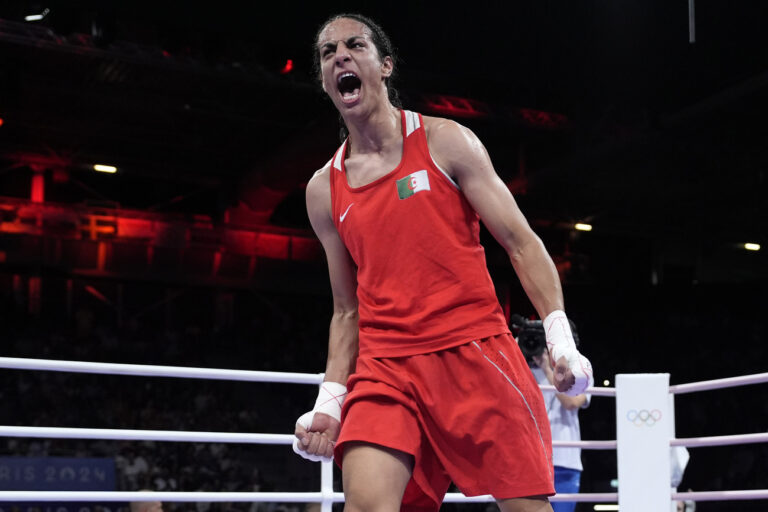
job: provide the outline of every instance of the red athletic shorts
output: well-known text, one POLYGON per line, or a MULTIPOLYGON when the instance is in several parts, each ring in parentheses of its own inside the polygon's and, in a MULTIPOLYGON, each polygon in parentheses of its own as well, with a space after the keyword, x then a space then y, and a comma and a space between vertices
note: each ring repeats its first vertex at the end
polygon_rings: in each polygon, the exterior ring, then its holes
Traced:
POLYGON ((335 460, 341 466, 345 442, 358 441, 376 444, 411 454, 415 460, 412 477, 403 497, 403 510, 437 510, 451 481, 467 496, 490 494, 499 499, 554 494, 551 437, 550 430, 541 392, 514 339, 510 334, 502 334, 441 351, 412 356, 392 358, 358 358, 355 372, 348 381, 349 392, 343 407, 341 432, 335 448, 335 460))

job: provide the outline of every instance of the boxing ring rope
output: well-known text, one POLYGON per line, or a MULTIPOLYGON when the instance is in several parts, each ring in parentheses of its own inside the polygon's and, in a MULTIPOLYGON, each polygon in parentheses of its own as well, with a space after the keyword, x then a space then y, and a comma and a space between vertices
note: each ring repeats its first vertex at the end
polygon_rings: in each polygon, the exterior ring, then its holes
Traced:
POLYGON ((670 440, 670 446, 701 447, 724 446, 738 444, 746 444, 768 442, 768 432, 762 433, 718 436, 674 439, 670 440))
POLYGON ((335 492, 330 495, 320 492, 167 492, 161 491, 153 492, 97 491, 1 491, 0 496, 0 502, 5 501, 64 502, 80 502, 84 501, 113 502, 153 501, 172 502, 254 502, 299 503, 322 502, 329 499, 335 503, 344 501, 343 493, 335 492))
MULTIPOLYGON (((248 503, 257 502, 301 503, 320 502, 327 499, 333 503, 344 503, 344 496, 342 492, 334 492, 328 495, 321 492, 186 492, 140 491, 133 492, 101 491, 3 491, 1 501, 69 502, 81 501, 116 502, 149 501, 176 502, 244 502, 248 503)), ((550 498, 551 501, 576 501, 580 498, 588 498, 580 501, 599 502, 611 502, 617 500, 617 493, 584 493, 580 494, 563 494, 550 498)), ((443 503, 485 503, 494 501, 491 496, 467 497, 460 493, 447 493, 443 503)))
POLYGON ((70 361, 0 357, 0 368, 19 370, 32 370, 131 376, 161 377, 237 381, 282 383, 305 384, 312 384, 321 385, 324 374, 313 374, 281 372, 216 369, 210 368, 123 364, 96 362, 70 361))
POLYGON ((20 437, 43 438, 74 439, 126 440, 141 441, 196 442, 221 443, 267 444, 276 445, 291 445, 295 437, 291 434, 257 434, 214 432, 198 432, 151 430, 94 429, 88 428, 34 427, 22 427, 0 426, 0 437, 20 437))
POLYGON ((765 383, 768 382, 768 373, 761 373, 752 375, 712 380, 693 383, 669 386, 669 392, 672 394, 680 394, 717 389, 723 389, 733 387, 765 383))
MULTIPOLYGON (((285 445, 291 445, 294 438, 293 434, 256 434, 213 432, 197 432, 153 430, 101 429, 57 427, 26 427, 0 426, 0 437, 6 437, 60 439, 90 439, 113 440, 147 441, 188 442, 230 443, 285 445)), ((579 447, 588 449, 605 450, 616 449, 616 441, 553 441, 553 447, 579 447)), ((762 439, 746 442, 761 442, 762 439)), ((768 434, 764 434, 765 440, 768 440, 768 434)))
MULTIPOLYGON (((155 492, 97 491, 0 491, 0 502, 23 501, 53 502, 96 501, 109 502, 152 501, 181 502, 248 502, 321 503, 323 511, 330 511, 331 504, 345 501, 342 493, 333 491, 333 463, 321 463, 321 492, 155 492)), ((145 365, 0 357, 0 368, 19 370, 30 370, 119 375, 183 378, 320 385, 324 374, 314 374, 145 365)), ((209 442, 259 444, 292 444, 293 434, 250 434, 211 432, 185 432, 179 431, 0 426, 0 437, 66 438, 73 439, 142 440, 180 442, 209 442)), ((675 439, 670 440, 670 446, 703 447, 768 442, 768 433, 675 439)), ((716 501, 729 500, 768 499, 768 489, 699 492, 672 492, 672 500, 716 501)), ((768 373, 673 386, 669 386, 670 395, 768 382, 768 373)), ((580 493, 576 494, 561 494, 551 497, 550 501, 603 502, 616 502, 619 493, 580 493)), ((617 449, 617 440, 602 441, 553 441, 553 447, 580 447, 584 449, 617 449)), ((492 496, 467 497, 460 493, 447 493, 443 502, 452 503, 493 502, 492 496)), ((590 388, 586 391, 595 396, 616 396, 615 388, 590 388)), ((542 390, 554 390, 554 386, 541 386, 542 390)))
MULTIPOLYGON (((603 396, 616 397, 616 391, 614 387, 592 387, 587 390, 588 394, 595 396, 603 396)), ((555 392, 556 388, 552 385, 539 385, 540 389, 543 391, 555 392)))

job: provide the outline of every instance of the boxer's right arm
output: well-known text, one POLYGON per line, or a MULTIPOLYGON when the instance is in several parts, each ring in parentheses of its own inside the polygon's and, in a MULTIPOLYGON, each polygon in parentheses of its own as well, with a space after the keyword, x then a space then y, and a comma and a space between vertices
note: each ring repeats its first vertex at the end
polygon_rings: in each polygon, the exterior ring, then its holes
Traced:
POLYGON ((330 325, 328 359, 325 376, 325 380, 345 384, 347 379, 354 369, 358 351, 358 312, 356 267, 346 247, 340 237, 332 218, 329 171, 327 167, 316 173, 307 185, 306 196, 308 213, 311 224, 323 247, 327 258, 333 301, 333 314, 330 325))
MULTIPOLYGON (((307 185, 306 196, 308 215, 313 228, 323 247, 326 255, 333 298, 333 313, 330 324, 328 354, 324 382, 339 384, 343 386, 354 369, 358 351, 358 314, 356 268, 336 229, 332 216, 330 193, 329 169, 326 167, 316 173, 307 185)), ((311 455, 328 459, 339 432, 339 410, 327 411, 317 405, 322 401, 319 396, 318 403, 312 411, 324 414, 320 418, 309 417, 306 427, 307 415, 302 416, 305 425, 298 421, 296 431, 298 442, 295 447, 311 455)), ((338 399, 339 407, 343 400, 343 396, 338 399)))

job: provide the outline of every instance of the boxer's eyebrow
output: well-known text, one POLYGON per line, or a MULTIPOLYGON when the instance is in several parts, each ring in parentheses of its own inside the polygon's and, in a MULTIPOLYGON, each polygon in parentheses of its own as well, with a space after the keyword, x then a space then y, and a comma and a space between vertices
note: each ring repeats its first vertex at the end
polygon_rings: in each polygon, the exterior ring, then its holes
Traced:
MULTIPOLYGON (((341 39, 333 41, 333 40, 318 45, 318 49, 321 55, 325 54, 326 50, 334 51, 338 45, 339 41, 343 41, 341 39)), ((354 44, 361 39, 366 40, 365 35, 355 35, 348 38, 345 42, 346 46, 350 47, 354 44)))

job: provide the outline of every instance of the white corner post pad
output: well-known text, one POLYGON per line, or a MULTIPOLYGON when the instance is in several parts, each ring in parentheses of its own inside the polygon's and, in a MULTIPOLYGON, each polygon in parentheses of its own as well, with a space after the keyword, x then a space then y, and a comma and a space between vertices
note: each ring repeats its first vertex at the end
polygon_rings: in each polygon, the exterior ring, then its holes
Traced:
MULTIPOLYGON (((341 416, 341 409, 347 393, 347 389, 344 385, 333 382, 323 382, 320 388, 313 410, 306 413, 299 417, 296 423, 306 429, 310 428, 314 419, 314 415, 318 412, 326 414, 340 422, 341 416)), ((293 440, 293 451, 297 454, 308 460, 318 462, 328 462, 332 461, 332 457, 326 457, 317 455, 309 454, 299 448, 299 438, 293 440)))
POLYGON ((574 385, 564 393, 573 396, 584 393, 587 388, 594 385, 593 369, 589 360, 578 352, 567 316, 562 310, 554 310, 543 321, 547 346, 554 365, 562 357, 566 358, 567 363, 575 378, 574 385))

